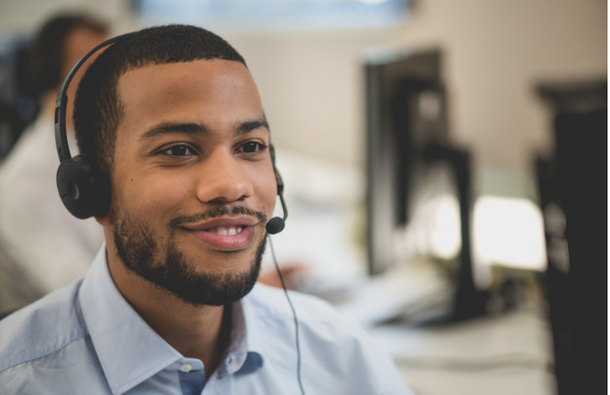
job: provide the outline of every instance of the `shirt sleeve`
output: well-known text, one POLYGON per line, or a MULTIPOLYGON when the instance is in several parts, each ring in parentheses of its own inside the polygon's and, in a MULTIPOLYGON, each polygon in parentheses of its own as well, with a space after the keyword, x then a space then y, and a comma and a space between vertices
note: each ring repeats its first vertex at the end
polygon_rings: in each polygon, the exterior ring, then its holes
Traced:
POLYGON ((309 382, 315 393, 348 393, 354 395, 412 395, 413 393, 408 387, 387 350, 377 344, 365 330, 341 316, 332 306, 321 300, 311 300, 294 307, 300 315, 299 322, 304 381, 309 382), (342 390, 337 392, 338 387, 342 390))

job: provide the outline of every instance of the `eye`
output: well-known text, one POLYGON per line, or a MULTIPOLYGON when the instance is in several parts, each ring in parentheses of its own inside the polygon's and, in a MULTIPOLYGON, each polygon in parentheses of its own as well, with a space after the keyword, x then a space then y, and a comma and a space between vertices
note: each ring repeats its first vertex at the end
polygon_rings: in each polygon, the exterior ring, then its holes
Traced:
POLYGON ((267 149, 265 145, 259 142, 258 142, 250 141, 252 142, 247 142, 241 145, 238 150, 242 152, 249 153, 256 153, 265 149, 267 149))
POLYGON ((180 157, 181 156, 193 155, 194 153, 191 147, 190 147, 186 145, 175 145, 163 151, 163 153, 168 155, 180 157))

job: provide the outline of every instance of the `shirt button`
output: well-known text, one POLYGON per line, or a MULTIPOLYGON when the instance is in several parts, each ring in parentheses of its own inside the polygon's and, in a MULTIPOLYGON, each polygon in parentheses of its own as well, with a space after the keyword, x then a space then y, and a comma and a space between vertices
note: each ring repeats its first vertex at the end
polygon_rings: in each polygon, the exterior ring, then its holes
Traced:
POLYGON ((180 371, 187 373, 191 371, 192 370, 192 366, 189 364, 185 363, 180 366, 180 371))

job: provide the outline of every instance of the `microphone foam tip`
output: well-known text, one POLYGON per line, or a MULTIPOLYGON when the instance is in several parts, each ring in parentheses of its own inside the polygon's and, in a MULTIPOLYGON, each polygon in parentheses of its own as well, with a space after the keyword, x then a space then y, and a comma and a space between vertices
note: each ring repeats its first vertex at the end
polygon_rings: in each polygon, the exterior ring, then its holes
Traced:
POLYGON ((280 232, 284 229, 285 225, 285 223, 283 219, 279 217, 272 217, 268 222, 265 227, 267 232, 271 234, 276 234, 280 232))

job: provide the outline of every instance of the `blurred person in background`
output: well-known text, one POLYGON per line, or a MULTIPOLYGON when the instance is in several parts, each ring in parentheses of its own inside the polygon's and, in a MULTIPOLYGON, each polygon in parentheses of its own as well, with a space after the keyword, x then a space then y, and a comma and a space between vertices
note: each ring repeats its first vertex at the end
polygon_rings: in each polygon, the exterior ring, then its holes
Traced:
MULTIPOLYGON (((84 14, 61 13, 47 20, 35 35, 31 47, 29 67, 30 83, 39 101, 41 109, 37 118, 23 133, 0 167, 0 289, 0 313, 16 309, 84 275, 103 241, 103 233, 94 219, 80 220, 72 216, 66 210, 57 192, 56 181, 56 170, 59 163, 54 141, 54 112, 56 96, 59 86, 74 64, 92 48, 109 38, 109 29, 106 23, 84 14)), ((70 149, 74 154, 78 153, 73 133, 72 108, 70 104, 66 119, 70 149)), ((69 97, 73 97, 82 72, 72 82, 69 97)))

